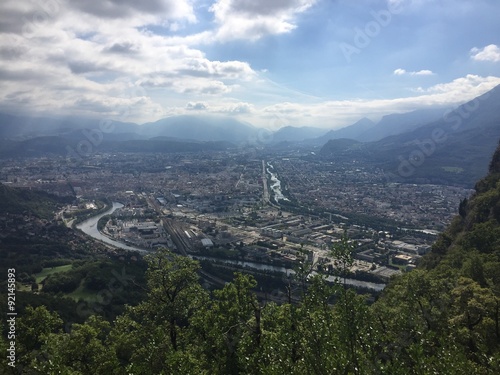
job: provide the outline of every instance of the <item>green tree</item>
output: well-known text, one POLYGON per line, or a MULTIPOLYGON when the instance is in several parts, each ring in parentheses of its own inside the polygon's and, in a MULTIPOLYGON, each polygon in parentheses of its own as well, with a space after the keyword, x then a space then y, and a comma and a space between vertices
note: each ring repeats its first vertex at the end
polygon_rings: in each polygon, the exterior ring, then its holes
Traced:
POLYGON ((498 348, 499 340, 496 327, 498 323, 498 300, 490 289, 481 287, 477 282, 468 278, 462 277, 458 281, 456 287, 451 291, 452 301, 451 315, 449 321, 450 326, 453 327, 453 335, 456 340, 463 344, 472 357, 471 358, 479 362, 485 362, 485 355, 492 354, 493 350, 498 348))
POLYGON ((217 374, 236 374, 255 365, 254 360, 258 358, 262 339, 262 308, 259 304, 255 295, 251 290, 257 285, 253 276, 236 273, 233 281, 225 285, 223 289, 214 291, 212 300, 201 309, 197 313, 193 320, 192 332, 194 339, 201 343, 198 349, 210 373, 217 374))
POLYGON ((141 311, 155 323, 168 322, 168 327, 170 343, 174 351, 178 349, 178 332, 181 325, 185 325, 194 312, 205 302, 206 294, 199 282, 198 272, 200 268, 199 263, 186 257, 177 255, 165 249, 161 249, 147 259, 149 267, 146 274, 148 287, 148 298, 141 306, 141 311))
POLYGON ((120 366, 124 373, 150 373, 154 374, 185 373, 203 373, 198 368, 198 359, 193 356, 192 343, 188 336, 188 331, 193 315, 207 303, 208 297, 207 292, 200 286, 197 272, 200 268, 199 263, 189 258, 177 255, 165 249, 161 249, 148 257, 147 284, 147 299, 137 306, 128 308, 127 312, 118 318, 110 335, 109 343, 120 366))
POLYGON ((449 286, 446 280, 439 279, 428 271, 417 270, 404 275, 393 281, 384 291, 384 295, 372 308, 376 329, 379 333, 380 347, 380 361, 387 367, 393 369, 399 367, 408 368, 417 366, 428 357, 434 356, 439 345, 437 338, 448 335, 448 314, 450 303, 449 286))
POLYGON ((111 324, 96 316, 91 316, 86 323, 73 325, 71 333, 50 334, 42 348, 43 355, 38 357, 32 367, 37 370, 42 374, 94 374, 96 375, 113 374, 118 367, 116 359, 110 351, 106 341, 111 328, 111 324))
POLYGON ((345 289, 346 287, 346 280, 349 273, 354 263, 353 254, 354 248, 355 250, 355 245, 352 240, 351 241, 345 232, 339 242, 334 243, 329 254, 333 257, 336 274, 343 277, 343 283, 345 289))

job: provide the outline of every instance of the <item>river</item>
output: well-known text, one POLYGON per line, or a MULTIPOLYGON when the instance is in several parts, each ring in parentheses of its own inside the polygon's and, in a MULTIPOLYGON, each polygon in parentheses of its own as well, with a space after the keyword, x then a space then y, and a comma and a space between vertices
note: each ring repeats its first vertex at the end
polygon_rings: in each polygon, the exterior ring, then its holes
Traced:
POLYGON ((98 230, 97 225, 100 218, 104 216, 112 213, 119 208, 123 207, 123 204, 117 202, 113 202, 111 208, 103 213, 90 218, 77 225, 76 228, 82 230, 86 234, 96 239, 111 245, 115 247, 127 250, 134 251, 146 252, 147 250, 132 246, 127 245, 121 242, 116 241, 104 235, 98 230))
MULTIPOLYGON (((296 273, 291 269, 279 266, 275 266, 266 264, 244 261, 231 260, 225 259, 215 258, 203 256, 199 256, 195 255, 190 257, 200 260, 206 260, 239 266, 240 267, 246 267, 255 269, 265 271, 279 272, 288 275, 296 273)), ((364 288, 373 290, 378 291, 382 291, 386 284, 369 282, 359 280, 351 279, 346 279, 346 284, 351 286, 364 288)), ((330 282, 336 282, 336 277, 332 276, 329 276, 325 279, 330 282)), ((314 272, 311 274, 314 275, 318 273, 314 272)), ((342 283, 343 279, 338 280, 342 283)))
POLYGON ((289 201, 289 199, 284 196, 281 189, 281 182, 276 176, 269 168, 272 168, 270 169, 274 169, 274 168, 268 161, 267 165, 268 165, 267 171, 271 176, 270 181, 271 179, 271 189, 272 189, 274 193, 274 197, 277 203, 280 199, 283 200, 289 201))

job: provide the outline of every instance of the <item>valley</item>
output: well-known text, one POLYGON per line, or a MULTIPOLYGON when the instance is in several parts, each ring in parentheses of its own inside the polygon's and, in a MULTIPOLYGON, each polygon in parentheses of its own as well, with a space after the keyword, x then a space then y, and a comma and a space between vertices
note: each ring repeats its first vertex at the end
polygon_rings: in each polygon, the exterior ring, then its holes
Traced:
POLYGON ((77 229, 81 229, 106 245, 127 250, 153 251, 161 247, 166 247, 187 255, 200 256, 206 261, 212 258, 213 267, 221 268, 216 261, 237 261, 242 263, 225 263, 224 268, 245 269, 245 264, 255 263, 292 269, 305 260, 311 263, 313 270, 333 274, 335 261, 329 253, 330 249, 345 233, 355 241, 354 254, 356 261, 351 268, 352 277, 369 282, 386 283, 392 276, 414 268, 423 254, 428 252, 438 233, 446 227, 457 213, 460 202, 471 195, 472 190, 453 186, 389 182, 381 169, 368 168, 355 161, 326 161, 312 157, 310 153, 299 150, 260 150, 242 148, 237 151, 186 153, 97 153, 88 157, 84 163, 76 164, 65 158, 53 157, 16 159, 0 169, 0 176, 4 184, 16 188, 41 190, 76 200, 60 211, 59 218, 77 229), (104 196, 108 202, 121 202, 113 205, 114 212, 101 210, 102 223, 96 219, 78 224, 75 214, 83 211, 92 216, 104 196))

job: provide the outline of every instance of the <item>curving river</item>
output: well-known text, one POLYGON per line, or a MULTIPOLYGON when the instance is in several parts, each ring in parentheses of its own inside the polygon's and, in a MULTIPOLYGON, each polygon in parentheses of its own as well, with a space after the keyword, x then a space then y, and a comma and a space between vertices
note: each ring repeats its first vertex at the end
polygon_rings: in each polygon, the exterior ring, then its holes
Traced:
POLYGON ((112 213, 119 208, 123 207, 123 204, 116 202, 112 202, 112 208, 100 214, 90 218, 77 225, 76 228, 80 229, 86 234, 96 239, 111 245, 115 247, 127 250, 135 251, 146 252, 147 250, 132 246, 127 245, 121 242, 116 241, 104 235, 98 230, 97 225, 100 218, 104 216, 112 213))

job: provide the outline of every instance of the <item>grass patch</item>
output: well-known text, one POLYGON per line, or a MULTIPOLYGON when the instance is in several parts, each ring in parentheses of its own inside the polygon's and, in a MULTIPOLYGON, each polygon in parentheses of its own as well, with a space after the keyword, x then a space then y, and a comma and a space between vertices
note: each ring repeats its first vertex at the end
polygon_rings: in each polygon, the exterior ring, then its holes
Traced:
POLYGON ((453 167, 445 166, 441 168, 446 172, 455 173, 461 173, 465 170, 463 168, 457 167, 453 167))
POLYGON ((45 268, 39 273, 35 275, 36 279, 36 283, 40 283, 48 276, 55 273, 60 272, 64 272, 68 271, 72 268, 72 264, 67 264, 69 265, 64 265, 55 267, 45 268))
POLYGON ((17 283, 16 286, 16 290, 18 291, 27 292, 31 292, 31 285, 21 284, 22 283, 17 283))

